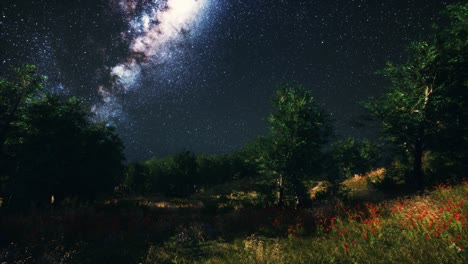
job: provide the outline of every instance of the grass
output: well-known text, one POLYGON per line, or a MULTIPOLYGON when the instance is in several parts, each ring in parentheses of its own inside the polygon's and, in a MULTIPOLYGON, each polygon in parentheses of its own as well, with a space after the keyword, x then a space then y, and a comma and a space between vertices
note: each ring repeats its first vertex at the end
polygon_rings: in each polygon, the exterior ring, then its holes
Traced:
MULTIPOLYGON (((468 205, 468 184, 466 180, 462 185, 452 187, 441 185, 434 190, 423 195, 396 199, 376 204, 367 203, 362 206, 348 207, 342 204, 338 205, 333 212, 317 217, 313 209, 296 212, 295 222, 288 223, 281 236, 273 237, 263 236, 256 233, 230 241, 193 241, 198 247, 196 256, 182 250, 190 248, 189 244, 184 245, 173 242, 150 247, 147 254, 147 263, 384 263, 466 263, 468 259, 467 249, 468 243, 468 205), (316 230, 307 230, 307 221, 316 221, 316 230)), ((273 222, 272 226, 280 227, 281 223, 273 222)))
MULTIPOLYGON (((132 206, 113 204, 101 205, 100 207, 2 216, 0 220, 0 262, 13 263, 181 263, 468 263, 468 181, 455 186, 439 185, 423 194, 370 203, 344 203, 339 200, 317 202, 313 208, 297 210, 251 207, 206 213, 202 208, 178 206, 153 206, 152 202, 164 205, 159 199, 148 202, 132 203, 132 206)), ((242 197, 254 200, 259 197, 244 189, 237 195, 231 195, 233 201, 238 201, 242 197)), ((181 204, 184 201, 173 201, 168 205, 181 204)))

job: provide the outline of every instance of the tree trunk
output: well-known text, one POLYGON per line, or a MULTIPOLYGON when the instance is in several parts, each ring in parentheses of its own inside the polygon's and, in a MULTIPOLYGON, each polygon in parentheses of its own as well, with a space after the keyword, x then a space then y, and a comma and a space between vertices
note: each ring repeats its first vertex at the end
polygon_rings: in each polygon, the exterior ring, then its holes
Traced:
POLYGON ((422 168, 423 148, 424 126, 425 125, 421 124, 418 129, 418 137, 416 142, 415 143, 413 153, 413 179, 412 184, 415 189, 422 189, 423 185, 423 172, 422 168))
POLYGON ((282 174, 281 173, 278 179, 278 189, 277 206, 279 207, 283 207, 284 205, 284 191, 285 187, 284 183, 284 179, 282 174))
POLYGON ((422 150, 421 143, 417 143, 415 147, 414 153, 413 156, 413 184, 416 189, 421 189, 423 186, 423 181, 422 160, 422 150))
POLYGON ((307 190, 302 182, 298 176, 295 176, 291 181, 292 184, 295 192, 296 198, 296 203, 295 208, 298 209, 309 205, 309 199, 307 194, 307 190))
POLYGON ((425 88, 424 103, 421 112, 423 116, 421 123, 419 125, 417 133, 417 139, 414 146, 413 155, 413 177, 412 184, 415 189, 423 189, 423 177, 422 162, 423 154, 424 146, 423 148, 426 126, 426 113, 429 101, 431 97, 433 90, 432 85, 426 85, 425 88))

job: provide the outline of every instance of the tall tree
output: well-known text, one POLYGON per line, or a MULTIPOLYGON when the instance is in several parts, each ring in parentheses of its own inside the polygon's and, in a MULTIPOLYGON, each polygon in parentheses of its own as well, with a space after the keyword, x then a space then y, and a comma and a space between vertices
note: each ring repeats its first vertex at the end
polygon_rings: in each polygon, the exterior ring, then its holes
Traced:
POLYGON ((35 65, 25 65, 25 66, 13 69, 11 73, 10 72, 4 73, 4 78, 11 77, 8 79, 0 79, 0 185, 3 185, 11 175, 15 168, 8 160, 12 158, 13 153, 8 147, 8 143, 7 142, 17 131, 18 120, 25 110, 29 102, 42 91, 43 86, 41 81, 45 78, 37 74, 35 65))
POLYGON ((41 89, 43 78, 36 75, 34 66, 26 66, 15 71, 15 75, 9 80, 0 80, 0 99, 2 124, 1 177, 2 196, 8 195, 12 203, 28 205, 31 201, 47 202, 52 194, 58 199, 71 196, 89 200, 94 198, 100 193, 111 191, 121 172, 123 156, 123 145, 112 127, 91 122, 91 114, 83 102, 77 98, 63 99, 56 95, 52 95, 41 89))
POLYGON ((18 118, 29 102, 41 91, 43 87, 42 82, 45 78, 37 74, 36 66, 32 65, 25 65, 25 66, 14 69, 11 80, 5 79, 0 79, 0 147, 3 148, 9 132, 13 129, 18 118))
POLYGON ((291 188, 297 197, 299 205, 307 201, 307 193, 302 181, 307 176, 315 175, 321 170, 322 149, 330 133, 330 128, 327 122, 327 119, 316 103, 310 92, 300 85, 283 85, 278 87, 275 95, 273 101, 274 112, 269 116, 271 148, 268 159, 269 165, 278 175, 279 194, 278 203, 281 207, 284 202, 284 196, 285 188, 291 188))
POLYGON ((407 156, 412 165, 412 175, 407 180, 416 188, 421 188, 424 182, 422 164, 423 155, 425 151, 433 149, 437 146, 444 148, 439 142, 457 142, 461 145, 466 145, 466 136, 463 131, 467 127, 463 117, 464 105, 466 101, 466 88, 468 84, 466 77, 467 64, 468 37, 467 32, 468 24, 468 4, 456 4, 448 7, 448 26, 437 31, 433 41, 429 42, 423 41, 412 44, 408 49, 409 57, 405 63, 398 64, 388 63, 386 68, 382 71, 383 75, 389 78, 391 83, 384 95, 379 98, 370 101, 366 106, 374 116, 382 121, 384 135, 390 141, 400 147, 407 156))

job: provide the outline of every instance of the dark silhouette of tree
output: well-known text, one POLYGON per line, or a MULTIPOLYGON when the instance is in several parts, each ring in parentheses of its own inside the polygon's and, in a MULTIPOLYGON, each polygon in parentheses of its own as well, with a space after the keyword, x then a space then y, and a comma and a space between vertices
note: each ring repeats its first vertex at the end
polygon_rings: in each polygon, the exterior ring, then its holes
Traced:
POLYGON ((14 158, 15 153, 12 149, 13 142, 18 129, 18 120, 23 114, 28 104, 37 94, 41 92, 43 88, 42 81, 44 78, 36 73, 36 67, 32 65, 26 65, 22 67, 13 69, 12 73, 6 73, 11 78, 7 79, 0 79, 0 188, 0 192, 3 189, 6 182, 10 180, 16 169, 14 163, 8 161, 14 158))
POLYGON ((111 192, 121 173, 123 156, 123 146, 114 129, 103 124, 96 124, 91 121, 91 114, 87 109, 82 101, 76 98, 65 100, 56 95, 49 94, 42 90, 41 78, 36 76, 34 66, 27 66, 21 70, 16 70, 17 76, 11 81, 1 81, 2 96, 17 95, 24 99, 8 100, 2 100, 3 109, 8 109, 0 115, 7 116, 8 122, 4 133, 2 163, 6 165, 7 170, 2 172, 3 186, 3 195, 8 195, 13 204, 46 203, 53 194, 57 203, 66 197, 76 197, 83 200, 91 200, 101 193, 111 192))
POLYGON ((144 163, 137 162, 133 162, 128 164, 125 170, 124 175, 124 183, 132 193, 143 194, 150 194, 153 190, 153 182, 150 175, 149 171, 149 167, 144 163))

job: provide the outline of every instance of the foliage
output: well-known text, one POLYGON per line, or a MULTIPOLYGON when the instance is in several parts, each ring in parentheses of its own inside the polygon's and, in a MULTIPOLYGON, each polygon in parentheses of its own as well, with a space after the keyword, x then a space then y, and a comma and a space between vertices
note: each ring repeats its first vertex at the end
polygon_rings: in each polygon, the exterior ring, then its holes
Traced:
POLYGON ((0 193, 11 176, 11 173, 14 169, 14 164, 7 161, 14 156, 14 151, 9 148, 7 142, 16 132, 18 124, 18 118, 23 114, 28 103, 34 98, 36 94, 42 91, 43 87, 42 82, 44 78, 36 74, 36 67, 32 65, 27 65, 20 68, 14 69, 10 80, 4 79, 0 79, 0 188, 1 186, 0 193))
POLYGON ((76 98, 65 100, 56 95, 52 95, 39 89, 42 85, 35 73, 35 67, 27 66, 21 70, 15 70, 20 76, 12 81, 2 81, 1 91, 7 90, 8 94, 22 94, 23 100, 2 100, 2 105, 9 109, 17 109, 7 126, 1 161, 6 165, 2 175, 4 180, 2 192, 12 204, 21 205, 27 205, 31 202, 42 204, 48 203, 52 194, 57 202, 67 197, 78 197, 85 200, 93 200, 98 194, 112 191, 113 187, 121 173, 123 156, 122 152, 123 146, 114 129, 103 124, 92 123, 90 114, 82 101, 76 98), (23 86, 33 86, 27 88, 23 86))
POLYGON ((247 177, 254 177, 258 175, 260 171, 256 158, 259 150, 256 141, 248 144, 241 149, 230 154, 212 155, 196 155, 192 152, 186 151, 159 159, 155 157, 143 162, 131 163, 127 165, 123 184, 129 188, 132 193, 139 194, 163 194, 171 196, 187 196, 199 191, 203 191, 207 187, 222 184, 247 177))
POLYGON ((321 170, 321 164, 323 157, 322 149, 330 134, 330 128, 326 117, 319 107, 310 93, 303 86, 284 85, 278 87, 273 102, 274 112, 269 116, 271 148, 267 153, 266 163, 269 168, 279 176, 279 195, 278 202, 280 205, 284 202, 283 197, 284 189, 290 189, 296 196, 301 204, 307 201, 307 193, 302 183, 303 179, 308 176, 317 175, 321 170))
POLYGON ((132 162, 127 165, 124 172, 124 180, 123 184, 129 188, 132 193, 145 194, 151 193, 153 187, 152 185, 153 183, 149 175, 149 171, 148 167, 141 163, 137 162, 132 162))
POLYGON ((408 176, 411 172, 411 168, 405 164, 400 162, 395 161, 394 163, 385 170, 383 177, 376 178, 376 180, 367 182, 378 190, 388 193, 394 193, 402 190, 405 184, 405 180, 409 177, 408 176))
POLYGON ((467 124, 463 114, 465 107, 467 82, 466 75, 466 70, 468 43, 467 39, 468 11, 468 4, 456 4, 448 7, 448 26, 437 30, 434 41, 429 42, 423 41, 414 43, 408 48, 409 58, 405 63, 399 64, 388 63, 382 74, 390 79, 391 85, 383 96, 368 103, 367 107, 373 115, 381 121, 385 137, 397 146, 412 165, 412 175, 408 180, 413 186, 418 188, 422 187, 423 179, 422 161, 424 153, 428 150, 442 152, 458 160, 466 156, 467 139, 464 130, 467 124))
POLYGON ((0 83, 0 142, 2 147, 3 147, 7 138, 8 134, 12 132, 19 118, 23 113, 29 103, 36 97, 38 93, 42 92, 43 86, 42 82, 45 77, 36 74, 36 67, 33 65, 24 65, 26 66, 14 69, 13 73, 12 80, 1 79, 0 83))
POLYGON ((332 157, 331 168, 332 179, 343 179, 350 178, 357 174, 364 174, 372 170, 377 164, 380 158, 380 150, 378 146, 367 140, 358 141, 351 137, 347 137, 347 138, 339 140, 333 143, 331 153, 332 157))

